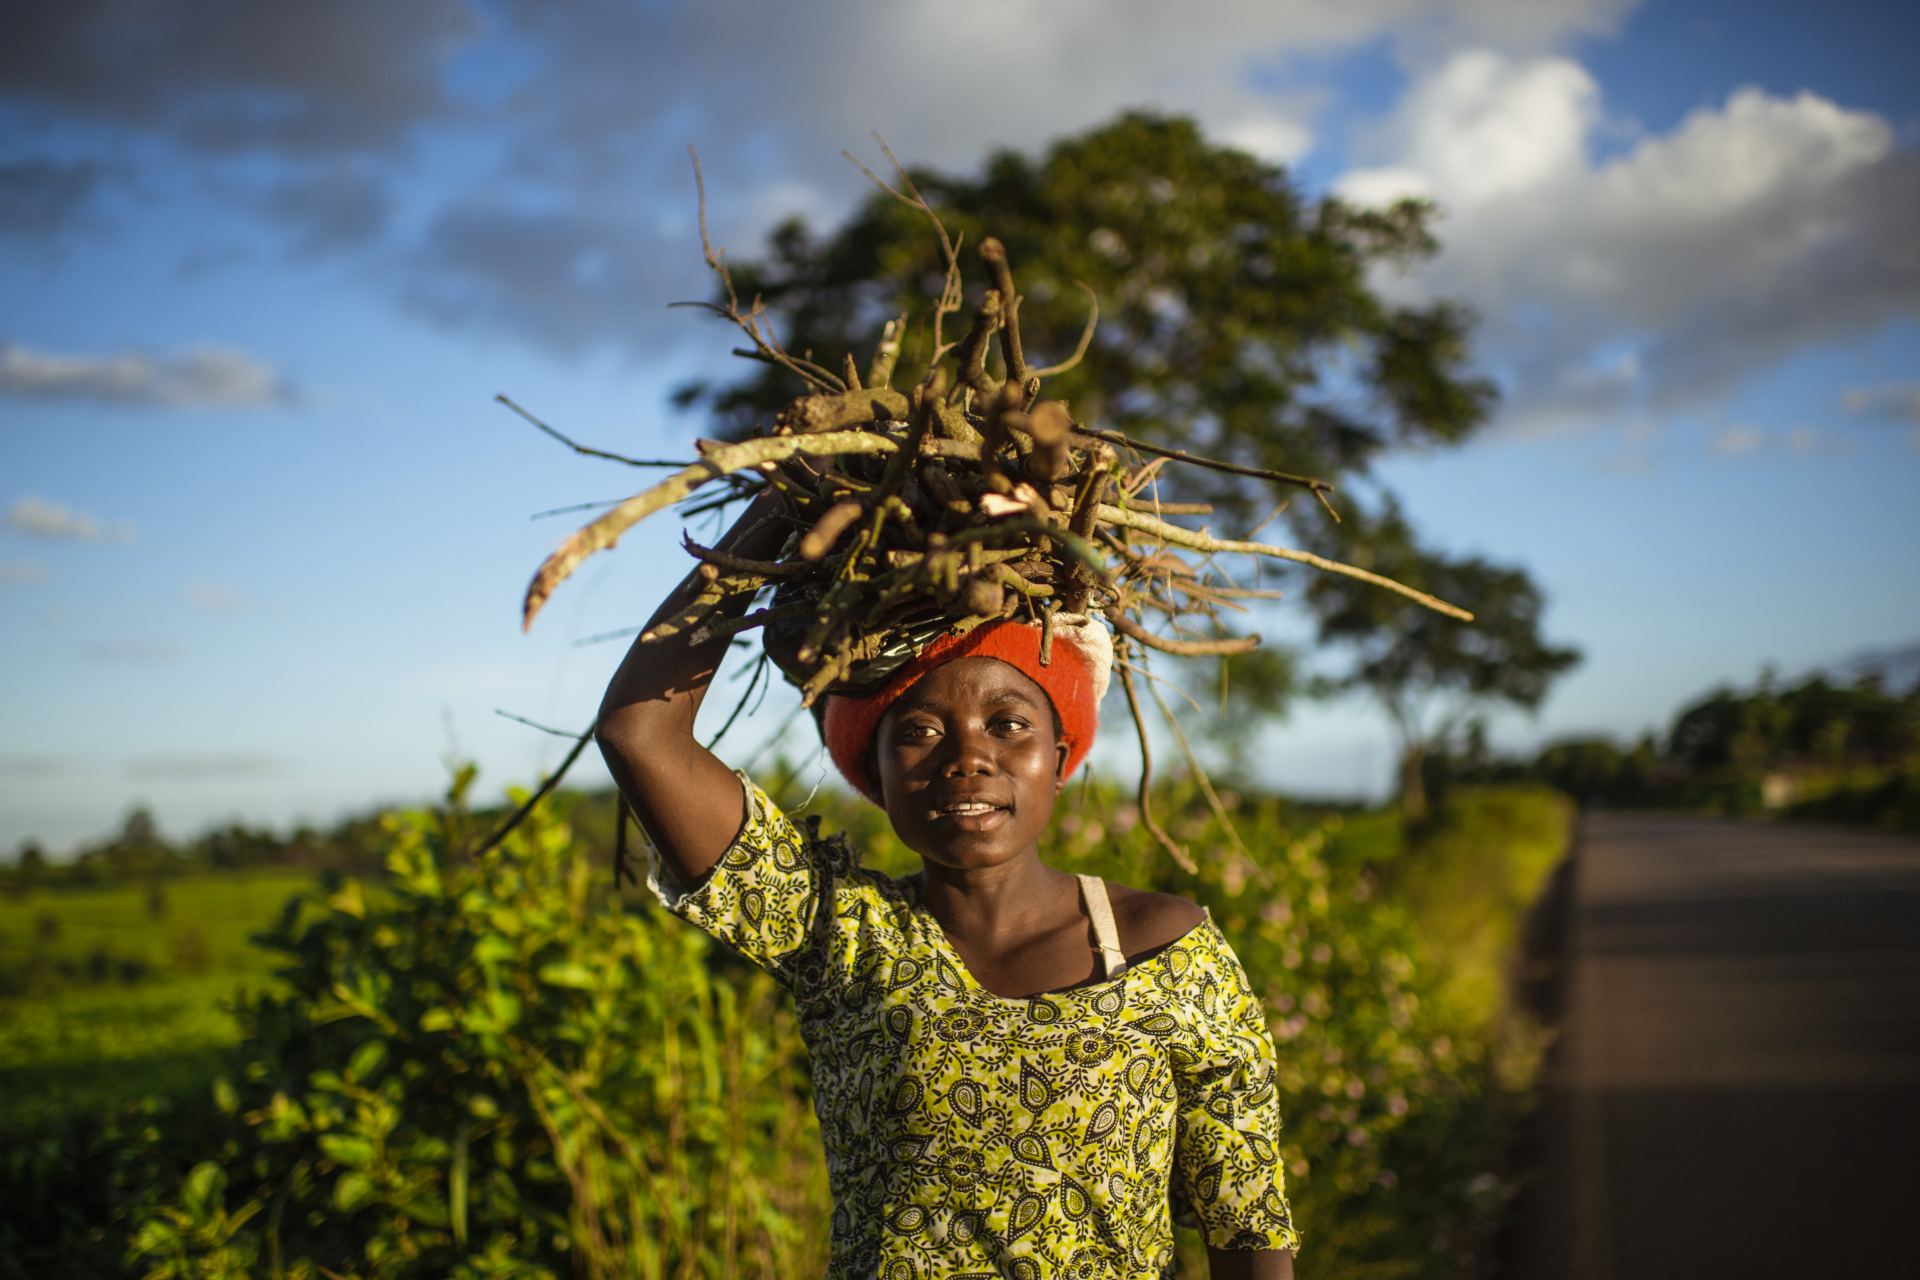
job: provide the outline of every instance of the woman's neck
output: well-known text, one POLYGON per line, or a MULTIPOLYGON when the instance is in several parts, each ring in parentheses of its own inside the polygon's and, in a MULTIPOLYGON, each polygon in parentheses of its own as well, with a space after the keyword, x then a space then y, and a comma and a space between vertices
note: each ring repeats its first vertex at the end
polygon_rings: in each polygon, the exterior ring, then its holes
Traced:
POLYGON ((923 869, 916 877, 923 902, 948 934, 987 944, 1004 939, 1023 939, 1057 926, 1065 911, 1078 915, 1078 882, 1073 875, 1047 866, 1035 855, 990 867, 972 869, 954 868, 923 860, 923 869))

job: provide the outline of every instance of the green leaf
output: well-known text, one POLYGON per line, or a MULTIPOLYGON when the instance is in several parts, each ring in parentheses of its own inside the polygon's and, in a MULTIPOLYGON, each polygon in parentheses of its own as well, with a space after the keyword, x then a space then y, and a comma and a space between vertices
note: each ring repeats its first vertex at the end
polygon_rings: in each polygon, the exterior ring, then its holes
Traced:
POLYGON ((352 1212, 368 1202, 374 1194, 373 1182, 366 1174, 356 1171, 351 1171, 342 1175, 335 1184, 333 1202, 335 1208, 343 1212, 352 1212))
POLYGON ((497 1023, 503 1028, 510 1028, 518 1024, 521 1013, 521 1001, 512 993, 504 990, 496 989, 488 992, 487 999, 489 1009, 497 1023))
POLYGON ((566 961, 543 966, 538 972, 539 980, 548 985, 574 989, 589 990, 597 985, 597 975, 584 964, 577 961, 566 961))
POLYGON ((464 1245, 467 1239, 468 1225, 469 1135, 471 1129, 463 1126, 456 1135, 449 1172, 450 1225, 456 1242, 464 1245))
POLYGON ((420 1019, 419 1025, 422 1032, 437 1032, 449 1029, 454 1025, 455 1018, 452 1010, 444 1007, 427 1010, 420 1019))
POLYGON ((388 1045, 383 1041, 370 1041, 360 1046, 350 1058, 347 1071, 349 1077, 363 1083, 372 1079, 383 1068, 388 1056, 388 1045))
POLYGON ((319 1138, 318 1143, 323 1153, 343 1166, 358 1169, 371 1165, 375 1157, 375 1147, 369 1140, 353 1134, 325 1134, 319 1138))
POLYGON ((216 1164, 209 1161, 196 1165, 186 1177, 182 1191, 182 1200, 189 1214, 197 1221, 206 1221, 218 1211, 226 1184, 225 1172, 216 1164))

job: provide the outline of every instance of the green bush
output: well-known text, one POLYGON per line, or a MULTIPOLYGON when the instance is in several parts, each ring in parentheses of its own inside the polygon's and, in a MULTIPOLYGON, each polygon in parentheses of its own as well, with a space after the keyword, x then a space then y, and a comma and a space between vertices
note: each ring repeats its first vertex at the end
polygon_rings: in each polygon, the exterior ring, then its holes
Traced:
POLYGON ((1888 831, 1920 832, 1920 766, 1911 765, 1895 770, 1854 770, 1836 774, 1824 788, 1792 805, 1784 815, 1793 820, 1848 823, 1875 826, 1888 831))
POLYGON ((228 1143, 143 1216, 132 1249, 150 1277, 296 1276, 677 1276, 794 1274, 797 1260, 824 1256, 822 1163, 788 1158, 816 1145, 795 1024, 770 981, 655 909, 623 910, 606 899, 555 808, 532 817, 500 848, 475 860, 456 852, 468 835, 458 820, 411 813, 390 820, 389 882, 378 898, 353 879, 294 902, 261 944, 280 959, 280 990, 245 1003, 243 1061, 215 1093, 236 1126, 228 1143))
MULTIPOLYGON (((780 1276, 818 1273, 824 1260, 829 1201, 796 1024, 773 982, 637 892, 620 904, 578 851, 564 798, 480 860, 459 854, 473 836, 459 809, 389 819, 389 883, 336 882, 295 902, 261 944, 280 962, 278 987, 241 1004, 242 1053, 197 1129, 148 1125, 146 1166, 123 1149, 118 1187, 137 1207, 131 1265, 144 1276, 780 1276)), ((1047 855, 1060 866, 1191 897, 1210 908, 1262 994, 1278 1045, 1289 1188, 1304 1240, 1301 1266, 1319 1280, 1476 1275, 1511 1187, 1502 1175, 1511 1124, 1525 1104, 1531 1066, 1499 983, 1520 919, 1565 844, 1566 802, 1538 789, 1457 790, 1432 825, 1410 832, 1394 814, 1310 812, 1277 799, 1223 795, 1237 839, 1188 785, 1158 793, 1165 820, 1199 857, 1198 875, 1184 873, 1147 835, 1131 799, 1108 785, 1076 785, 1063 799, 1047 855)), ((827 792, 805 806, 850 829, 869 863, 899 873, 916 867, 875 810, 827 792)), ((1199 1236, 1181 1232, 1182 1274, 1205 1274, 1199 1236)), ((774 776, 769 789, 799 808, 806 788, 774 776)))

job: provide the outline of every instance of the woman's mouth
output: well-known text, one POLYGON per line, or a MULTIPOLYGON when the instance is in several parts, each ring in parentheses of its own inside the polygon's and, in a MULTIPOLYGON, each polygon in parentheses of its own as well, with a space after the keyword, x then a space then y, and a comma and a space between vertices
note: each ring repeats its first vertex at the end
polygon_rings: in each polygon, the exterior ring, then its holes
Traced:
POLYGON ((968 831, 983 831, 995 826, 1008 815, 1008 809, 984 800, 960 800, 938 807, 932 811, 932 819, 968 831))

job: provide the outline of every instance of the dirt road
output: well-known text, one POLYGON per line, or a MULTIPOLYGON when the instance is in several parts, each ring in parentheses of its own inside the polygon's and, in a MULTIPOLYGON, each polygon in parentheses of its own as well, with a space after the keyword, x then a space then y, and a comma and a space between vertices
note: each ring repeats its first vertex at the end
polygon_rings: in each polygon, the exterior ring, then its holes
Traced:
POLYGON ((1550 1065, 1536 1152, 1537 1179, 1520 1201, 1509 1280, 1698 1280, 1766 1276, 1920 1278, 1920 841, 1860 832, 1600 813, 1586 818, 1574 881, 1564 996, 1566 1029, 1550 1065))

